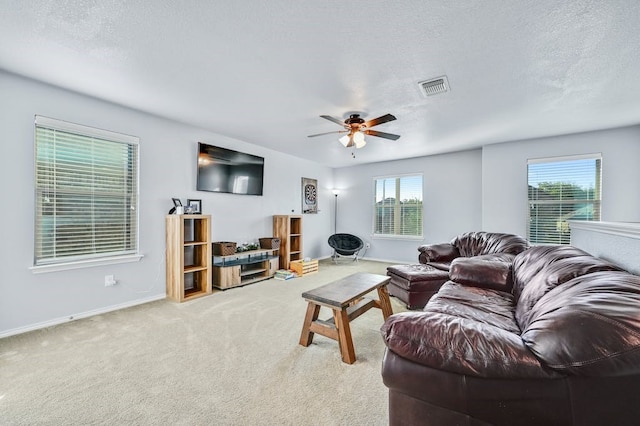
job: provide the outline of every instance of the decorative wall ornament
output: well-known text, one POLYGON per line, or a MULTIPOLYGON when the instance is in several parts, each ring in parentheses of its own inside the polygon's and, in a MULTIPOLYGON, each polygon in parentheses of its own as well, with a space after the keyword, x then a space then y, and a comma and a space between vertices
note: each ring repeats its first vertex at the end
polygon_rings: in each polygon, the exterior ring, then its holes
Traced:
POLYGON ((317 196, 318 198, 317 180, 303 177, 302 180, 302 214, 316 214, 318 211, 318 203, 317 196))

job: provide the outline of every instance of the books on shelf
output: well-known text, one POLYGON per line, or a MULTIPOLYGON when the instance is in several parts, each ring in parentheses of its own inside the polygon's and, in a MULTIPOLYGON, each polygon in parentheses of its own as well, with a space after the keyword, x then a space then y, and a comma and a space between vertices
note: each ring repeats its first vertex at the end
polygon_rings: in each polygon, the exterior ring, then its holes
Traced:
POLYGON ((282 280, 288 280, 296 277, 296 274, 291 271, 282 269, 278 270, 277 270, 274 276, 275 279, 282 280))

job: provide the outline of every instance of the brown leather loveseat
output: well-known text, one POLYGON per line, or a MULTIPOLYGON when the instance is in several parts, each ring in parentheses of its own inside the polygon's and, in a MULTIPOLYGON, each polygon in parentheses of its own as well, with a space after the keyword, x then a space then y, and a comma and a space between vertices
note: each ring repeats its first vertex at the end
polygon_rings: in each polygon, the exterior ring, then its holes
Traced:
POLYGON ((409 309, 422 309, 428 301, 449 278, 448 272, 452 261, 461 257, 469 258, 478 256, 499 255, 509 255, 513 257, 529 247, 527 240, 517 235, 501 233, 481 231, 477 232, 468 232, 461 234, 448 243, 425 245, 418 247, 420 264, 400 265, 394 265, 387 268, 387 275, 391 277, 388 287, 390 294, 405 302, 409 309))
POLYGON ((569 246, 537 246, 520 253, 512 262, 501 259, 457 259, 451 263, 450 278, 431 299, 423 310, 392 315, 380 329, 387 347, 382 366, 383 381, 389 389, 390 425, 640 425, 640 277, 627 272, 612 264, 569 246))

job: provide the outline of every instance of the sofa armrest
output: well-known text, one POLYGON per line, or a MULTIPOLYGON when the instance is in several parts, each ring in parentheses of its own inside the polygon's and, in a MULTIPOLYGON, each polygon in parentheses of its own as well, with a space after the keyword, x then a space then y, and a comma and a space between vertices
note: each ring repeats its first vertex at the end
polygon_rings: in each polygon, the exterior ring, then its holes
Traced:
POLYGON ((551 370, 542 368, 538 360, 525 345, 519 335, 482 322, 437 312, 406 312, 392 315, 386 320, 381 329, 382 336, 388 349, 401 357, 425 366, 454 373, 489 378, 541 378, 558 377, 559 375, 551 370))
POLYGON ((463 285, 485 288, 507 292, 511 292, 513 287, 512 268, 514 254, 494 254, 471 257, 462 257, 455 259, 452 263, 449 271, 450 275, 450 280, 463 285))
POLYGON ((423 245, 418 247, 419 255, 419 262, 425 264, 429 262, 447 263, 460 256, 458 248, 448 243, 443 243, 441 244, 423 245))

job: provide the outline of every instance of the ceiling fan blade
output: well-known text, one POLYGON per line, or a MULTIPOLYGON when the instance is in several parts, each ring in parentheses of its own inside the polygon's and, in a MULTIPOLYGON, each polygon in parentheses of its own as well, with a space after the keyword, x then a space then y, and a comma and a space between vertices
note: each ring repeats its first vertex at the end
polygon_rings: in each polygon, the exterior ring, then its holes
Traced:
POLYGON ((364 125, 368 128, 381 124, 391 121, 396 120, 396 117, 391 114, 387 114, 382 116, 365 122, 364 125))
POLYGON ((345 133, 348 131, 346 130, 338 130, 340 131, 335 131, 320 133, 318 134, 308 135, 308 137, 315 137, 330 134, 341 133, 345 133))
POLYGON ((365 130, 364 133, 371 136, 379 137, 392 140, 396 140, 400 138, 400 135, 392 134, 378 131, 374 130, 365 130))
POLYGON ((328 120, 340 125, 344 127, 345 125, 344 121, 334 117, 326 115, 320 115, 320 117, 328 120))

